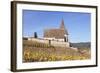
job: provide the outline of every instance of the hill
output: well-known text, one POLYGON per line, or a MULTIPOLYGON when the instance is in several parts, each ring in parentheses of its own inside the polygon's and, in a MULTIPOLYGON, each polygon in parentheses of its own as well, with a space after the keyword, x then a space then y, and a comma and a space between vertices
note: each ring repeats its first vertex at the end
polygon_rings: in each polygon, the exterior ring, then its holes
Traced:
POLYGON ((36 62, 51 61, 59 61, 63 60, 61 61, 66 60, 79 60, 90 59, 90 53, 86 50, 84 53, 82 49, 78 50, 80 51, 76 51, 72 49, 70 48, 72 47, 64 47, 66 48, 59 47, 55 47, 48 44, 46 44, 39 42, 33 41, 23 40, 23 62, 36 62))
POLYGON ((70 43, 70 46, 80 48, 90 48, 91 47, 91 43, 89 42, 82 42, 78 43, 70 43))

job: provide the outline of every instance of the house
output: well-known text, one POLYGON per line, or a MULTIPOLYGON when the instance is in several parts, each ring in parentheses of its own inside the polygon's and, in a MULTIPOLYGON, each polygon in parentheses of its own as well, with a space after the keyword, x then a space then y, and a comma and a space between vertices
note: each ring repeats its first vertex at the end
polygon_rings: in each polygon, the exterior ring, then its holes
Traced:
POLYGON ((68 37, 68 33, 67 29, 66 29, 64 24, 64 20, 62 19, 60 26, 60 28, 52 29, 45 29, 44 32, 44 39, 52 40, 56 41, 69 42, 68 37))
POLYGON ((66 29, 64 24, 64 20, 62 20, 59 28, 53 29, 46 29, 45 28, 44 33, 43 37, 44 36, 43 38, 39 38, 29 37, 28 40, 34 41, 42 43, 49 44, 56 47, 70 47, 70 44, 68 38, 68 33, 67 29, 66 29))

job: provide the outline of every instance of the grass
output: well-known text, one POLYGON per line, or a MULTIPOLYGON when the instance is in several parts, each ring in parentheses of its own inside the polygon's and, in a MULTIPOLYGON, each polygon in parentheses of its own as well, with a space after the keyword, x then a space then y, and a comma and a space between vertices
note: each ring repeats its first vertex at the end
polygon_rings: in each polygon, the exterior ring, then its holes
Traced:
POLYGON ((23 43, 23 62, 37 62, 52 61, 56 61, 71 60, 81 60, 90 59, 91 58, 90 55, 89 51, 91 50, 84 48, 86 49, 80 49, 77 51, 74 50, 69 47, 65 48, 57 47, 52 46, 48 44, 41 43, 34 41, 35 42, 31 41, 24 40, 23 43))

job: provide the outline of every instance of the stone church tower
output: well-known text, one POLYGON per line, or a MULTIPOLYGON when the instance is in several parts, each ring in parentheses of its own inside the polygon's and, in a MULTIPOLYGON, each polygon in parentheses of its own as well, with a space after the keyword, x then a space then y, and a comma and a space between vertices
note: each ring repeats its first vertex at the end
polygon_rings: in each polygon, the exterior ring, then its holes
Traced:
POLYGON ((66 30, 64 23, 64 21, 63 18, 60 26, 60 29, 64 31, 64 40, 65 42, 69 42, 68 37, 68 33, 67 28, 66 30))

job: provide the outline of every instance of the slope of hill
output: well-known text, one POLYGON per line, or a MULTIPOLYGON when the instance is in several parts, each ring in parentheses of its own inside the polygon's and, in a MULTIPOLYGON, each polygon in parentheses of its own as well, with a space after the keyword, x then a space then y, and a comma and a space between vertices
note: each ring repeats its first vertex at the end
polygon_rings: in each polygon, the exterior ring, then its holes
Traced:
POLYGON ((80 48, 90 48, 91 47, 91 43, 89 42, 82 42, 78 43, 70 43, 70 46, 80 48))
POLYGON ((64 47, 66 48, 59 47, 55 47, 48 44, 46 44, 34 41, 23 40, 23 62, 36 62, 51 61, 59 61, 63 60, 61 61, 66 60, 79 60, 90 59, 90 55, 88 51, 87 51, 83 53, 82 50, 76 51, 72 49, 70 48, 72 47, 64 47))

